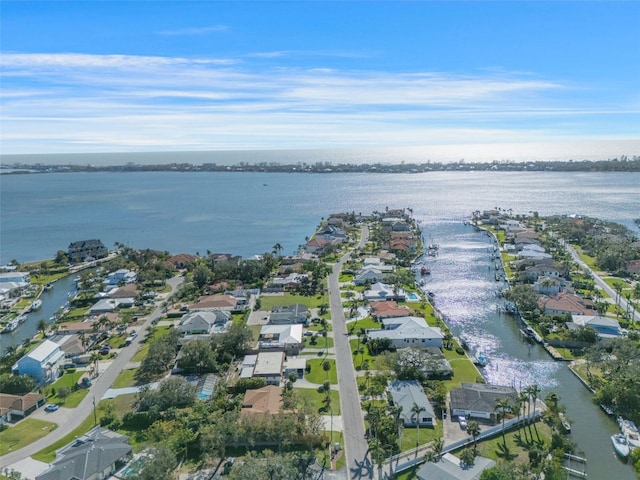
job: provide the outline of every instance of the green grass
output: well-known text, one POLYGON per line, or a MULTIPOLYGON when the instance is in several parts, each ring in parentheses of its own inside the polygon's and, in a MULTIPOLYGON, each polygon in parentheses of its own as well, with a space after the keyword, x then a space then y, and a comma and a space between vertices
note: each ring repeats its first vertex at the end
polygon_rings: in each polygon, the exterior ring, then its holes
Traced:
POLYGON ((442 422, 437 422, 436 427, 420 427, 418 436, 418 428, 403 428, 400 445, 401 445, 401 451, 407 451, 416 448, 416 440, 419 440, 420 445, 426 444, 443 436, 443 427, 442 422))
POLYGON ((135 375, 138 369, 136 368, 134 369, 129 369, 123 370, 113 383, 112 388, 122 388, 136 386, 135 375))
POLYGON ((358 370, 362 369, 362 364, 366 361, 368 362, 370 369, 374 359, 374 357, 369 351, 368 347, 360 341, 360 346, 364 348, 364 352, 359 354, 358 349, 358 339, 353 339, 349 341, 351 349, 354 366, 358 370))
MULTIPOLYGON (((623 288, 621 292, 624 296, 625 291, 632 292, 631 286, 627 282, 620 278, 616 277, 601 277, 609 286, 615 290, 616 286, 619 285, 623 288)), ((614 301, 617 296, 617 291, 614 294, 614 301)))
POLYGON ((366 330, 371 329, 382 329, 382 324, 377 322, 371 317, 367 317, 360 320, 350 322, 347 324, 350 331, 353 327, 353 334, 356 334, 362 327, 366 330))
POLYGON ((0 457, 10 452, 15 451, 38 440, 57 428, 55 423, 34 419, 28 418, 0 433, 0 457))
POLYGON ((311 359, 307 361, 307 366, 310 367, 310 372, 305 377, 309 382, 321 385, 328 380, 332 384, 337 384, 337 372, 335 362, 333 359, 327 359, 330 364, 331 368, 328 372, 325 372, 322 365, 325 359, 321 358, 317 359, 311 359))
POLYGON ((354 277, 353 274, 344 273, 340 273, 338 281, 342 283, 346 282, 350 282, 353 281, 354 277))
POLYGON ((416 478, 417 478, 417 473, 421 466, 422 465, 418 465, 395 476, 394 478, 397 480, 412 480, 416 478))
POLYGON ((592 269, 597 271, 598 269, 597 265, 596 264, 596 257, 593 257, 588 255, 584 253, 580 247, 580 246, 574 244, 572 246, 577 252, 581 260, 588 266, 592 269))
POLYGON ((316 339, 316 344, 312 346, 311 341, 312 337, 304 337, 304 348, 319 349, 329 348, 331 348, 334 346, 334 342, 333 338, 329 337, 322 337, 320 334, 316 339))
POLYGON ((284 295, 272 296, 266 295, 260 297, 261 305, 261 309, 266 310, 271 310, 272 307, 277 306, 290 305, 298 303, 305 305, 308 309, 317 308, 322 304, 328 304, 328 297, 324 293, 318 299, 318 295, 314 296, 305 296, 289 293, 284 293, 284 295))
POLYGON ((154 340, 165 334, 169 330, 170 326, 165 326, 161 327, 157 327, 152 335, 148 335, 143 343, 132 359, 133 362, 138 362, 143 360, 146 356, 148 352, 150 343, 154 340))
MULTIPOLYGON (((310 405, 312 405, 317 412, 323 415, 327 415, 330 413, 320 410, 323 406, 324 393, 320 393, 317 389, 298 388, 294 390, 297 397, 303 400, 308 401, 310 405)), ((334 415, 340 415, 341 412, 340 407, 340 401, 339 392, 336 390, 331 390, 330 393, 332 404, 332 410, 334 415)))
MULTIPOLYGON (((524 428, 521 428, 519 432, 515 430, 505 433, 506 442, 511 460, 523 464, 528 463, 529 459, 527 449, 519 444, 518 437, 524 442, 525 437, 524 428)), ((501 447, 503 443, 501 432, 499 435, 490 439, 478 443, 478 451, 479 455, 496 460, 505 458, 501 447)), ((550 444, 551 432, 550 427, 542 422, 538 422, 530 427, 534 440, 538 441, 537 430, 541 441, 548 445, 550 444)), ((527 437, 531 439, 527 426, 527 437)))
POLYGON ((444 382, 448 391, 455 387, 459 387, 462 382, 470 382, 475 383, 481 375, 473 363, 469 360, 465 358, 455 358, 457 359, 448 360, 453 370, 453 375, 451 379, 444 382))
POLYGON ((77 407, 82 400, 87 395, 88 390, 84 388, 80 388, 74 391, 73 391, 80 379, 85 372, 79 371, 71 373, 66 373, 54 383, 42 389, 42 393, 47 399, 49 403, 55 403, 68 408, 72 408, 77 407), (72 390, 70 394, 65 398, 59 397, 60 389, 64 387, 72 390), (55 395, 50 395, 54 388, 55 390, 55 395))
MULTIPOLYGON (((308 330, 318 332, 323 330, 324 329, 321 323, 313 323, 306 327, 308 330)), ((332 325, 330 321, 327 321, 327 330, 328 332, 332 331, 332 325)))
POLYGON ((109 338, 106 342, 106 344, 110 346, 112 348, 123 348, 125 345, 125 341, 128 335, 124 334, 117 334, 109 337, 109 338))

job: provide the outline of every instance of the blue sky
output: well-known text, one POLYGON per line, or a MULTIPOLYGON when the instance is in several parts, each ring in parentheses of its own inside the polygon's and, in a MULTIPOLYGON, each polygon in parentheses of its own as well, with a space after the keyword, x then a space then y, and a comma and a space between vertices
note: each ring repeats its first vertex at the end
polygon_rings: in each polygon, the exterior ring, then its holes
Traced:
POLYGON ((1 2, 1 153, 38 153, 258 149, 447 145, 640 139, 640 2, 520 2, 435 2, 425 1, 403 2, 248 2, 134 1, 40 2, 1 2))

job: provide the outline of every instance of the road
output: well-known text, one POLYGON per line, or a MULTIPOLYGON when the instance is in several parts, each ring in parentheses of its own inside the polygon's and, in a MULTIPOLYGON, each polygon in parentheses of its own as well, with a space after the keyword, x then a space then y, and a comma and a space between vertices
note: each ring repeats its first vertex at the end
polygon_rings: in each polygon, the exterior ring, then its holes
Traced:
MULTIPOLYGON (((607 294, 615 303, 618 293, 593 271, 579 256, 576 250, 562 239, 561 242, 569 252, 571 255, 573 260, 577 263, 591 275, 596 285, 606 292, 607 294)), ((634 309, 631 303, 630 309, 634 319, 636 322, 640 321, 640 314, 634 309)), ((628 307, 627 302, 621 294, 619 301, 620 306, 625 312, 628 307)))
MULTIPOLYGON (((365 430, 355 372, 344 313, 341 299, 338 279, 344 263, 349 260, 351 253, 347 253, 334 266, 328 280, 330 308, 334 334, 334 346, 340 396, 340 402, 343 421, 347 475, 348 479, 373 479, 374 469, 368 454, 368 446, 365 436, 365 430)), ((369 234, 368 227, 363 226, 360 241, 357 248, 361 248, 366 244, 369 234)))
MULTIPOLYGON (((93 414, 94 402, 98 403, 140 347, 144 335, 138 335, 128 347, 124 347, 110 365, 93 383, 86 396, 63 424, 46 436, 16 451, 0 457, 0 465, 9 466, 32 455, 64 437, 80 425, 88 416, 93 414)), ((163 312, 162 304, 174 294, 183 281, 185 277, 173 277, 166 282, 171 287, 171 291, 158 300, 156 308, 146 319, 139 331, 144 333, 155 319, 159 319, 163 312)))

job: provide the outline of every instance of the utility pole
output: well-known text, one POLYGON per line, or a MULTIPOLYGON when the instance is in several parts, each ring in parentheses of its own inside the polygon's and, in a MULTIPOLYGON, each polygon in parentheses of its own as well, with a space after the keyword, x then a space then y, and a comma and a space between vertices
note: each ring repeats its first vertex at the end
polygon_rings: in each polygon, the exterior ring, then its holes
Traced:
POLYGON ((97 419, 96 404, 96 400, 94 395, 93 400, 93 406, 94 422, 94 426, 97 426, 97 419))

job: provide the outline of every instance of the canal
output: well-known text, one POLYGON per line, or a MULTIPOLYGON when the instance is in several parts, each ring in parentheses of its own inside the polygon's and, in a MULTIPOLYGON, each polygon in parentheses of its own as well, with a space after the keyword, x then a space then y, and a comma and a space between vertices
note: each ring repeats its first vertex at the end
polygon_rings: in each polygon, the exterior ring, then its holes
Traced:
POLYGON ((559 395, 561 403, 565 405, 567 417, 573 421, 571 437, 577 444, 577 454, 587 458, 586 471, 589 479, 635 480, 636 476, 631 466, 623 463, 615 456, 609 436, 620 431, 614 421, 592 402, 590 393, 571 372, 565 362, 555 362, 540 345, 526 343, 520 333, 520 328, 514 317, 498 311, 503 301, 496 293, 508 286, 503 280, 495 281, 501 259, 494 252, 494 238, 459 221, 437 220, 428 222, 422 219, 423 236, 431 239, 426 243, 436 243, 439 247, 436 255, 426 257, 426 262, 432 274, 425 276, 425 289, 434 293, 434 304, 442 312, 454 336, 462 338, 473 352, 481 350, 490 362, 481 370, 488 383, 513 386, 519 389, 535 383, 542 389, 541 398, 551 391, 559 395))
POLYGON ((42 302, 41 308, 28 314, 28 319, 12 332, 0 335, 0 353, 4 354, 6 348, 12 345, 20 345, 26 340, 33 337, 38 331, 37 327, 40 321, 44 319, 49 324, 53 322, 52 317, 67 303, 69 294, 75 292, 76 288, 74 278, 78 275, 74 274, 62 278, 52 284, 53 288, 50 290, 42 292, 40 298, 42 302))

